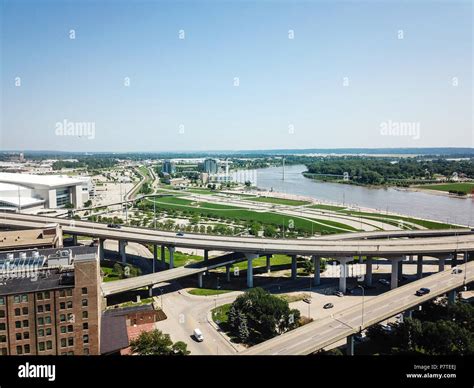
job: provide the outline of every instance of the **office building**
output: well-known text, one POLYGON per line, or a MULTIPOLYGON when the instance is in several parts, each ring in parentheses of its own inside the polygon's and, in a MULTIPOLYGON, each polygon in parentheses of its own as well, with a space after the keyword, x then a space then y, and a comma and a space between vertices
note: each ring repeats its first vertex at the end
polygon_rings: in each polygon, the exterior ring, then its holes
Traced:
POLYGON ((218 165, 218 161, 214 159, 208 158, 209 159, 205 159, 203 163, 203 169, 205 173, 212 174, 217 174, 219 166, 218 165))
POLYGON ((67 249, 43 249, 0 253, 0 355, 95 355, 100 354, 101 299, 99 290, 100 280, 100 271, 97 247, 72 247, 67 249))
POLYGON ((162 173, 173 174, 176 172, 176 167, 174 162, 169 160, 165 160, 162 165, 162 173))

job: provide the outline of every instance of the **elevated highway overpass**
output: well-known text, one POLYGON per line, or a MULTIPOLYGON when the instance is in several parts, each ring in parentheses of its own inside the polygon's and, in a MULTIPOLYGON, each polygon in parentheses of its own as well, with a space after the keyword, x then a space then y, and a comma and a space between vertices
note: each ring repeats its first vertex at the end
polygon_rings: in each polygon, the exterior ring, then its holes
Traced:
MULTIPOLYGON (((339 289, 344 292, 346 288, 347 263, 362 255, 368 259, 364 262, 367 267, 367 283, 372 284, 372 257, 381 257, 391 261, 392 265, 391 288, 397 287, 399 277, 402 273, 403 260, 408 256, 417 256, 420 278, 423 256, 435 257, 439 259, 440 270, 443 270, 446 259, 451 259, 455 264, 459 253, 466 256, 474 251, 474 235, 470 229, 450 230, 432 230, 372 232, 353 233, 305 239, 277 239, 246 237, 213 236, 188 233, 180 237, 174 233, 141 228, 124 227, 120 229, 109 228, 105 225, 86 221, 64 220, 48 217, 9 213, 3 213, 0 218, 0 227, 21 229, 39 227, 55 222, 60 224, 64 232, 76 236, 89 236, 97 238, 101 241, 101 247, 106 239, 118 240, 121 252, 125 258, 125 244, 129 241, 146 244, 153 244, 155 248, 155 259, 157 255, 156 246, 167 247, 170 254, 170 267, 173 268, 173 255, 176 247, 202 249, 207 257, 207 251, 222 251, 243 254, 248 261, 247 282, 249 287, 253 286, 252 260, 263 255, 283 254, 292 256, 292 277, 295 278, 297 269, 296 255, 311 256, 315 267, 319 269, 321 256, 338 260, 341 266, 339 289)), ((314 285, 320 284, 319 270, 314 275, 314 285)))
POLYGON ((226 266, 226 274, 229 281, 230 271, 230 265, 240 261, 245 260, 245 255, 236 253, 230 253, 217 258, 214 258, 207 261, 175 268, 159 272, 126 279, 110 282, 102 283, 101 287, 103 296, 106 297, 115 294, 144 287, 151 287, 160 283, 165 283, 177 279, 197 274, 199 275, 199 284, 202 288, 202 274, 207 271, 219 267, 226 266))
POLYGON ((451 270, 446 270, 400 287, 373 298, 365 303, 362 316, 362 305, 353 306, 335 315, 318 320, 252 347, 239 354, 248 355, 307 355, 318 351, 345 338, 348 338, 348 347, 353 346, 352 335, 362 330, 405 311, 409 310, 431 299, 447 293, 473 281, 474 277, 474 262, 469 262, 460 267, 464 272, 454 275, 451 270), (432 291, 428 294, 423 296, 416 296, 415 292, 422 287, 427 287, 432 291))

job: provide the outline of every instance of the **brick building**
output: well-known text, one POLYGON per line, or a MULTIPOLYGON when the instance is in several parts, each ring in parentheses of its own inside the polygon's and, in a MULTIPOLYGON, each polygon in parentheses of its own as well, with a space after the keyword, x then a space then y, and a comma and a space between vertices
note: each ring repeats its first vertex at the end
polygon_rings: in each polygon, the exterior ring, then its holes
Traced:
POLYGON ((100 325, 101 321, 100 270, 97 247, 69 247, 0 253, 0 355, 95 355, 100 354, 100 325))

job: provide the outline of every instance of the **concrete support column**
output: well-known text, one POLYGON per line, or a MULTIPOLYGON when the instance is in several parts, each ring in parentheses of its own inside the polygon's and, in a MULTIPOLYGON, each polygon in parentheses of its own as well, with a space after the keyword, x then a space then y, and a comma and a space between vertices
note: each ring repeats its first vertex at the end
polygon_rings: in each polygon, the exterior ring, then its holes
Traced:
POLYGON ((294 280, 297 278, 297 259, 296 255, 292 255, 291 258, 291 279, 294 280))
POLYGON ((231 277, 230 274, 231 276, 230 268, 231 270, 231 265, 226 265, 226 278, 227 282, 230 282, 231 281, 231 277))
POLYGON ((267 255, 266 258, 266 272, 269 273, 271 272, 271 259, 272 255, 267 255))
POLYGON ((253 259, 255 259, 259 257, 259 255, 257 254, 249 253, 245 255, 247 259, 247 287, 249 288, 253 288, 253 259))
POLYGON ((198 276, 198 288, 202 288, 203 286, 203 273, 199 273, 198 276))
POLYGON ((422 255, 418 255, 417 258, 417 279, 421 279, 423 276, 423 257, 422 255))
POLYGON ((452 255, 451 262, 451 268, 453 268, 457 266, 457 253, 453 253, 452 255))
POLYGON ((168 246, 169 256, 170 259, 169 262, 169 267, 170 269, 174 268, 174 257, 175 247, 168 246))
POLYGON ((313 285, 318 286, 316 285, 320 285, 320 264, 321 258, 318 256, 314 255, 312 256, 314 272, 313 281, 313 285))
POLYGON ((353 335, 351 335, 346 338, 346 355, 353 356, 354 354, 354 340, 353 335))
POLYGON ((398 263, 398 276, 401 281, 403 274, 403 264, 404 258, 403 255, 398 263))
POLYGON ((105 240, 103 239, 99 239, 99 260, 103 260, 105 259, 104 250, 104 244, 105 240))
POLYGON ((73 246, 77 246, 78 244, 78 237, 77 235, 73 235, 72 237, 73 241, 72 242, 73 246))
POLYGON ((149 297, 153 297, 153 286, 149 286, 148 290, 149 292, 149 297))
POLYGON ((166 267, 165 252, 165 246, 163 245, 161 245, 161 254, 160 256, 163 269, 164 268, 166 267))
POLYGON ((346 279, 348 275, 348 271, 347 264, 348 262, 353 260, 353 258, 351 257, 347 257, 345 258, 337 258, 337 261, 339 261, 340 265, 339 290, 340 292, 345 293, 346 291, 346 279))
POLYGON ((452 290, 448 292, 448 304, 454 304, 456 300, 456 291, 454 290, 452 290))
POLYGON ((156 266, 158 258, 158 249, 156 244, 154 244, 153 247, 153 261, 152 270, 154 274, 156 271, 156 266))
POLYGON ((394 258, 390 260, 393 262, 391 263, 392 267, 391 274, 391 289, 394 289, 398 287, 399 264, 399 262, 403 259, 401 258, 394 258))
POLYGON ((209 252, 208 250, 204 250, 204 262, 207 262, 208 260, 208 252, 209 252))
POLYGON ((126 255, 125 248, 126 250, 127 241, 125 240, 119 240, 119 253, 121 257, 121 261, 124 265, 125 264, 127 263, 126 259, 126 255))
POLYGON ((366 261, 366 267, 365 282, 367 286, 372 286, 372 269, 373 261, 371 257, 367 257, 365 263, 366 261))
POLYGON ((441 272, 445 270, 445 258, 439 258, 439 262, 438 271, 441 272))

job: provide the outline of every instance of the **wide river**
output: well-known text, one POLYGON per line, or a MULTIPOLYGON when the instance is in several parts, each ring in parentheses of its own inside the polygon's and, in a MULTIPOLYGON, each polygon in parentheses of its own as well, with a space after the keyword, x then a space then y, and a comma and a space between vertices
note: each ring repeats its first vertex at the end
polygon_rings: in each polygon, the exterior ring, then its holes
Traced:
POLYGON ((394 188, 371 188, 359 186, 315 181, 304 177, 301 173, 307 169, 303 164, 285 167, 285 180, 282 179, 282 167, 277 167, 257 169, 257 184, 259 188, 290 194, 308 196, 324 202, 338 203, 366 208, 376 209, 382 212, 387 211, 412 216, 445 222, 466 225, 474 225, 474 199, 468 198, 454 198, 422 192, 407 191, 394 188))

